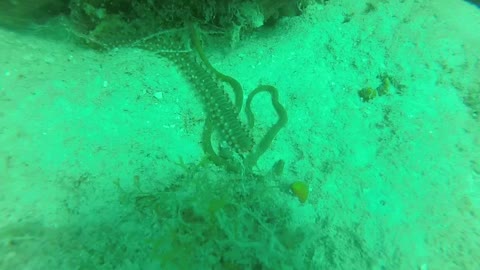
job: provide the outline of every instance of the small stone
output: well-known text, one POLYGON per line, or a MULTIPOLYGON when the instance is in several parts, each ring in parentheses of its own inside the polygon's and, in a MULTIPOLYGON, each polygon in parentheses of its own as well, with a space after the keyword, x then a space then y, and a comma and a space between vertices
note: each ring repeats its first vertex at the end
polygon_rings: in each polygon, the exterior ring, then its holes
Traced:
POLYGON ((155 91, 154 96, 157 100, 161 100, 163 97, 163 92, 156 92, 155 91))

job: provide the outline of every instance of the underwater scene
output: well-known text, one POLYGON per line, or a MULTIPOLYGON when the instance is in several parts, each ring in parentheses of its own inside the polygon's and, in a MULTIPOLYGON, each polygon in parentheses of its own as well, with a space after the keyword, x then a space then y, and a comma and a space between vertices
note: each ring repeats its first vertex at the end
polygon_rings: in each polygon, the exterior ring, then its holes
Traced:
POLYGON ((121 0, 1 0, 0 5, 0 270, 36 269, 205 270, 480 270, 480 1, 444 0, 121 0))

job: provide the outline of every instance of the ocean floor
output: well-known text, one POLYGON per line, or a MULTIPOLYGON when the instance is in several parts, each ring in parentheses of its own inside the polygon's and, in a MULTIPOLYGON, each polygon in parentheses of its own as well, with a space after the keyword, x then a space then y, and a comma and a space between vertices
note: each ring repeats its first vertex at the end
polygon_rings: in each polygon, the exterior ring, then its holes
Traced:
MULTIPOLYGON (((302 16, 283 19, 273 28, 261 29, 229 50, 206 45, 206 54, 215 68, 239 81, 247 94, 260 84, 274 85, 288 114, 288 121, 254 169, 254 176, 231 172, 205 161, 201 140, 205 117, 200 99, 171 62, 150 52, 135 48, 119 48, 105 53, 78 47, 67 39, 43 38, 35 34, 0 30, 0 269, 370 269, 379 270, 428 269, 459 270, 480 269, 480 51, 480 9, 463 1, 375 1, 371 7, 354 0, 330 0, 327 5, 310 6, 302 16), (287 187, 296 180, 309 183, 308 199, 302 204, 287 187), (385 91, 368 101, 363 101, 358 92, 370 88, 385 91), (272 175, 272 167, 277 160, 285 161, 284 173, 272 175)), ((276 119, 267 94, 259 94, 252 106, 259 126, 254 133, 257 139, 276 119)))

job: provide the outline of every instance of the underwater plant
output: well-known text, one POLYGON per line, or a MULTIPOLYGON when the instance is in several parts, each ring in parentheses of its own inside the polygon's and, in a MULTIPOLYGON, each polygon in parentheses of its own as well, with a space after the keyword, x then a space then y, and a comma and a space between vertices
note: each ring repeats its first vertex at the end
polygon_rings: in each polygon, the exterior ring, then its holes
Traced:
POLYGON ((307 199, 309 194, 309 188, 308 184, 302 181, 294 181, 290 186, 290 188, 292 192, 299 200, 302 203, 306 202, 307 199))
POLYGON ((377 76, 378 79, 380 79, 380 84, 377 88, 373 88, 369 86, 361 89, 357 92, 362 101, 368 102, 374 99, 379 96, 383 96, 391 93, 394 90, 391 88, 395 88, 400 93, 405 86, 401 84, 391 76, 387 74, 382 74, 377 76))

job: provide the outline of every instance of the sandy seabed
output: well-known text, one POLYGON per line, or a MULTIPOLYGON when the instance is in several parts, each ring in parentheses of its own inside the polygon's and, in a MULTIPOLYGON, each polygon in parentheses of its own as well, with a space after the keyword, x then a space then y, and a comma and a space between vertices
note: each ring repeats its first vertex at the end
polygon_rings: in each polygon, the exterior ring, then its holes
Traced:
MULTIPOLYGON (((462 269, 480 269, 480 120, 477 114, 480 108, 480 10, 462 1, 379 1, 368 13, 362 1, 332 1, 325 6, 310 6, 302 16, 282 20, 275 28, 262 29, 230 50, 206 49, 211 62, 218 70, 237 79, 247 93, 262 83, 276 86, 289 115, 289 122, 259 162, 256 170, 259 174, 268 172, 276 159, 283 159, 286 165, 280 185, 299 180, 309 183, 311 189, 308 201, 301 205, 292 194, 274 188, 269 190, 292 211, 297 228, 308 228, 309 237, 323 235, 309 250, 298 247, 299 257, 310 259, 309 269, 462 269), (364 103, 358 95, 360 89, 380 86, 387 76, 390 83, 389 92, 364 103)), ((0 30, 0 255, 0 269, 155 269, 157 261, 166 257, 152 255, 147 247, 152 235, 163 228, 136 214, 122 194, 134 190, 150 193, 157 188, 152 184, 186 186, 191 182, 181 180, 186 164, 199 163, 203 156, 200 140, 205 117, 198 99, 171 63, 144 50, 123 48, 101 53, 47 38, 0 30)), ((268 102, 260 99, 254 106, 260 120, 273 120, 268 102)), ((221 181, 225 173, 207 166, 211 178, 221 181)))

